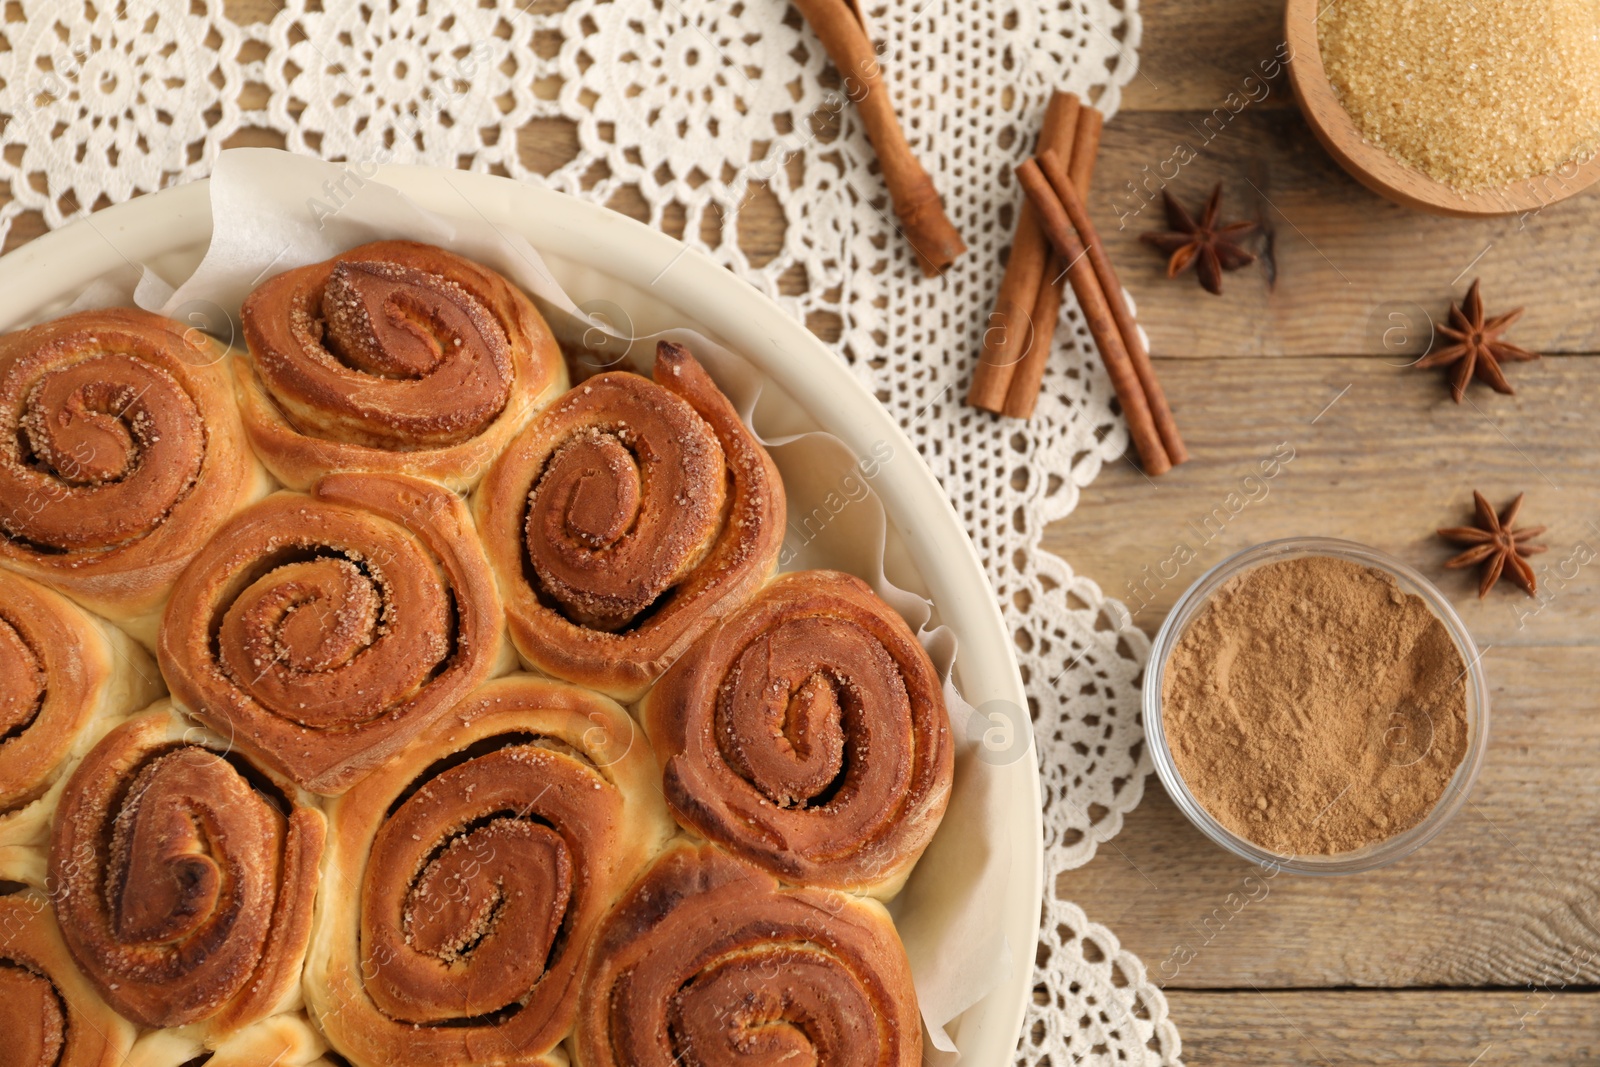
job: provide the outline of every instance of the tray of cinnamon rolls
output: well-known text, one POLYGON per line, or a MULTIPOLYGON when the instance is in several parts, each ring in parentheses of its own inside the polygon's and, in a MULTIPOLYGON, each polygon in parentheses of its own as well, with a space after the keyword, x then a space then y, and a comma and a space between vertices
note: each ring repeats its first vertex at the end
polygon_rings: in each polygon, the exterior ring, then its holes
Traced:
MULTIPOLYGON (((945 866, 986 848, 939 832, 966 768, 956 678, 930 654, 929 626, 885 599, 886 576, 797 564, 787 471, 690 345, 667 339, 606 370, 584 362, 521 286, 492 267, 436 243, 384 238, 262 277, 241 300, 231 344, 155 312, 125 306, 67 311, 0 336, 0 1035, 0 1063, 46 1067, 292 1064, 656 1067, 745 1063, 909 1067, 930 1058, 1015 1041, 1013 993, 1002 988, 989 1019, 925 1030, 927 988, 915 935, 943 903, 919 862, 939 838, 945 866)), ((1027 886, 1001 909, 1034 903, 1027 886)))

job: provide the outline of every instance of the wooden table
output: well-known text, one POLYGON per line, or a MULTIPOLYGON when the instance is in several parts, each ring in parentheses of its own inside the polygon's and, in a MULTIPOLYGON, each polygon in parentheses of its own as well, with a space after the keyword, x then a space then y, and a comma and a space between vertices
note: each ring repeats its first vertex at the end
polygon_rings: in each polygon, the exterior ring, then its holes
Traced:
POLYGON ((1106 134, 1091 207, 1150 334, 1160 373, 1195 460, 1154 482, 1124 463, 1085 488, 1076 511, 1049 531, 1045 544, 1138 611, 1137 624, 1152 634, 1188 583, 1224 556, 1262 540, 1309 533, 1355 539, 1395 555, 1437 579, 1483 648, 1493 707, 1486 768, 1459 819, 1415 856, 1374 874, 1331 880, 1277 876, 1264 897, 1241 888, 1255 868, 1224 853, 1189 825, 1154 779, 1120 835, 1060 888, 1138 954, 1167 995, 1189 1064, 1600 1063, 1600 509, 1600 209, 1600 194, 1582 194, 1531 217, 1475 222, 1416 215, 1375 198, 1337 168, 1308 132, 1281 76, 1263 97, 1259 64, 1279 54, 1282 4, 1271 0, 1142 0, 1141 66, 1106 134), (1156 174, 1180 142, 1198 151, 1170 185, 1192 207, 1221 179, 1227 216, 1257 220, 1266 231, 1261 264, 1227 277, 1220 300, 1187 278, 1169 283, 1135 234, 1162 227, 1159 199, 1119 231, 1118 220, 1143 202, 1127 190, 1156 174), (1546 358, 1509 369, 1517 396, 1504 398, 1476 384, 1457 407, 1441 374, 1405 367, 1427 335, 1383 334, 1402 317, 1442 316, 1478 275, 1491 313, 1528 306, 1510 337, 1546 358), (1473 574, 1441 570, 1454 550, 1431 531, 1468 520, 1474 487, 1500 505, 1525 489, 1524 523, 1549 525, 1539 602, 1506 584, 1479 603, 1473 574), (1262 489, 1242 481, 1284 441, 1296 459, 1262 489), (1197 558, 1164 584, 1159 571, 1182 541, 1197 558))
MULTIPOLYGON (((1281 56, 1281 5, 1273 0, 1143 0, 1142 64, 1106 134, 1091 207, 1151 336, 1160 372, 1195 459, 1155 482, 1123 463, 1085 489, 1075 513, 1049 531, 1045 545, 1138 611, 1137 624, 1152 634, 1184 586, 1224 556, 1263 539, 1317 533, 1366 541, 1438 577, 1483 647, 1494 707, 1488 763, 1463 815, 1419 855, 1373 875, 1327 880, 1277 876, 1265 896, 1242 888, 1256 869, 1211 845, 1182 818, 1153 779, 1121 834, 1059 887, 1138 954, 1166 993, 1190 1064, 1468 1064, 1600 1062, 1600 631, 1600 561, 1570 562, 1600 552, 1600 371, 1589 354, 1600 349, 1600 194, 1584 195, 1525 219, 1466 222, 1412 214, 1374 198, 1336 168, 1308 133, 1281 77, 1262 83, 1262 64, 1281 56), (1186 279, 1169 283, 1136 234, 1161 225, 1158 200, 1138 211, 1180 143, 1197 150, 1171 187, 1193 206, 1221 179, 1229 218, 1255 218, 1266 230, 1261 264, 1228 277, 1220 300, 1186 279), (1548 357, 1510 370, 1519 395, 1503 398, 1476 386, 1458 408, 1439 375, 1405 368, 1427 333, 1386 333, 1400 315, 1422 324, 1481 274, 1490 311, 1528 305, 1511 338, 1548 357), (1479 604, 1472 577, 1439 570, 1452 551, 1430 531, 1468 519, 1473 487, 1500 503, 1526 489, 1526 522, 1549 524, 1545 599, 1531 602, 1507 586, 1479 604), (1285 442, 1295 459, 1262 490, 1244 479, 1285 442), (1197 557, 1165 584, 1158 571, 1182 541, 1197 557)), ((521 133, 523 160, 546 174, 574 157, 577 137, 571 123, 541 119, 521 133)), ((779 249, 784 224, 774 204, 758 196, 742 215, 741 243, 757 262, 779 249)), ((270 18, 273 0, 230 0, 231 17, 270 18)), ((7 251, 42 232, 41 219, 24 214, 8 236, 7 251)), ((282 145, 270 131, 244 130, 231 145, 282 145)), ((643 202, 623 192, 610 205, 639 217, 643 202)))

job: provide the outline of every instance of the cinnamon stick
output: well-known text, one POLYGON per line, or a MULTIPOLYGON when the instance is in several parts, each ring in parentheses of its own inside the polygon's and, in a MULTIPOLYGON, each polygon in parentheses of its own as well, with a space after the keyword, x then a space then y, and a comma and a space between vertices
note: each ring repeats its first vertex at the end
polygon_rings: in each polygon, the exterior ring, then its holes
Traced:
POLYGON ((967 249, 944 210, 942 201, 930 177, 912 153, 881 78, 880 64, 857 7, 848 0, 794 0, 795 6, 820 39, 825 50, 843 76, 846 95, 856 104, 868 137, 878 157, 887 189, 904 234, 916 253, 926 276, 937 276, 967 249))
MULTIPOLYGON (((989 317, 982 350, 967 396, 968 405, 998 413, 1003 409, 1019 363, 1026 354, 1039 346, 1034 337, 1043 323, 1033 315, 1047 280, 1059 276, 1060 268, 1046 275, 1050 249, 1031 204, 1025 198, 1019 210, 1014 240, 994 308, 989 317)), ((1054 93, 1047 107, 1035 151, 1071 152, 1081 109, 1077 96, 1059 91, 1054 93)))
POLYGON ((1151 414, 1142 385, 1126 349, 1101 284, 1060 198, 1035 160, 1029 160, 1016 169, 1019 181, 1039 215, 1040 223, 1055 250, 1067 261, 1067 276, 1115 390, 1144 471, 1156 476, 1171 469, 1171 464, 1151 414))
POLYGON ((1127 304, 1123 288, 1089 215, 1078 188, 1057 154, 1047 151, 1038 156, 1038 165, 1063 205, 1069 220, 1086 249, 1089 261, 1099 281, 1122 340, 1144 392, 1149 409, 1169 459, 1174 466, 1186 461, 1188 454, 1132 313, 1127 304))
MULTIPOLYGON (((1048 296, 1042 289, 1035 305, 1037 314, 1052 313, 1049 319, 1035 317, 1035 340, 1015 371, 1001 410, 1007 417, 1030 419, 1035 409, 1053 345, 1065 280, 1065 262, 1055 259, 1042 285, 1052 291, 1048 296)), ((1041 148, 1040 152, 1054 152, 1062 158, 1070 158, 1072 179, 1080 195, 1086 196, 1097 157, 1104 118, 1096 108, 1086 106, 1078 109, 1070 149, 1041 148)))
POLYGON ((1018 363, 1000 413, 1013 418, 1030 419, 1034 411, 1051 351, 1063 301, 1067 263, 1058 253, 1052 251, 1031 315, 1033 330, 1028 349, 1018 363))
MULTIPOLYGON (((1061 159, 1069 161, 1068 172, 1075 187, 1081 196, 1086 197, 1099 149, 1105 116, 1098 109, 1086 108, 1080 113, 1076 136, 1070 152, 1055 150, 1061 159)), ((1051 149, 1041 149, 1042 153, 1051 149)))

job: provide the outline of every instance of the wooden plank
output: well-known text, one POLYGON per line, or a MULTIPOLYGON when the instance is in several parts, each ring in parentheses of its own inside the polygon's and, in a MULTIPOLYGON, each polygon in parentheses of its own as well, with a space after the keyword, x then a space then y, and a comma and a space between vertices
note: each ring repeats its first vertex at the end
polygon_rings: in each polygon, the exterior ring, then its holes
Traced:
MULTIPOLYGON (((1217 105, 1231 92, 1252 92, 1245 79, 1259 72, 1261 61, 1276 57, 1284 41, 1282 0, 1144 0, 1139 7, 1142 29, 1139 51, 1139 72, 1123 90, 1122 107, 1129 110, 1186 110, 1217 105)), ((1287 96, 1278 96, 1275 106, 1290 106, 1287 96)))
POLYGON ((1169 994, 1170 1014, 1180 1029, 1185 1062, 1210 1066, 1245 1065, 1249 1067, 1404 1064, 1410 1067, 1492 1067, 1538 1063, 1582 1065, 1600 1064, 1600 994, 1536 989, 1486 992, 1382 992, 1318 991, 1215 993, 1182 992, 1169 994))
POLYGON ((242 25, 268 22, 283 9, 283 5, 276 0, 224 0, 224 12, 227 18, 242 25))
POLYGON ((1529 310, 1511 336, 1526 347, 1545 352, 1600 351, 1600 294, 1590 267, 1600 256, 1600 194, 1590 190, 1532 215, 1480 220, 1449 219, 1407 211, 1365 190, 1339 168, 1315 141, 1297 110, 1253 105, 1239 111, 1123 111, 1107 124, 1090 207, 1112 259, 1137 302, 1155 354, 1174 356, 1400 354, 1420 351, 1429 336, 1429 317, 1442 319, 1473 278, 1481 276, 1490 314, 1524 304, 1529 310), (1222 298, 1203 292, 1190 275, 1168 281, 1161 255, 1138 243, 1139 233, 1166 228, 1159 194, 1164 185, 1195 211, 1218 180, 1224 185, 1224 218, 1259 222, 1258 263, 1226 276, 1222 298))
POLYGON ((1042 544, 1128 604, 1140 626, 1152 633, 1179 594, 1207 568, 1241 548, 1274 538, 1315 534, 1359 540, 1399 557, 1433 578, 1451 598, 1481 645, 1595 643, 1600 606, 1600 558, 1582 566, 1583 546, 1600 553, 1600 434, 1592 413, 1600 409, 1600 378, 1589 359, 1561 356, 1510 368, 1519 394, 1508 398, 1474 385, 1462 406, 1453 404, 1441 372, 1391 366, 1378 359, 1252 360, 1158 360, 1158 368, 1194 459, 1160 479, 1147 479, 1127 462, 1114 464, 1082 491, 1074 514, 1047 530, 1042 544), (1548 525, 1549 552, 1533 560, 1544 577, 1544 599, 1530 600, 1507 585, 1480 603, 1472 573, 1441 569, 1455 550, 1432 531, 1468 520, 1474 487, 1501 504, 1525 489, 1524 523, 1548 525), (1260 465, 1285 447, 1294 457, 1272 478, 1262 478, 1260 465), (1195 558, 1182 565, 1182 546, 1195 558))
POLYGON ((1366 191, 1336 166, 1308 131, 1282 74, 1266 79, 1284 55, 1280 0, 1156 0, 1141 6, 1140 72, 1124 90, 1123 108, 1107 127, 1091 207, 1125 283, 1135 295, 1156 354, 1178 356, 1397 354, 1420 351, 1429 335, 1429 318, 1441 319, 1474 276, 1481 275, 1492 310, 1529 307, 1515 335, 1527 347, 1546 352, 1585 353, 1600 350, 1600 299, 1585 268, 1600 252, 1600 193, 1585 193, 1530 216, 1483 220, 1446 219, 1406 211, 1366 191), (1164 185, 1194 208, 1220 180, 1229 219, 1252 219, 1263 227, 1260 264, 1229 276, 1222 300, 1204 293, 1190 280, 1168 282, 1159 257, 1136 242, 1138 233, 1163 227, 1159 194, 1164 185))

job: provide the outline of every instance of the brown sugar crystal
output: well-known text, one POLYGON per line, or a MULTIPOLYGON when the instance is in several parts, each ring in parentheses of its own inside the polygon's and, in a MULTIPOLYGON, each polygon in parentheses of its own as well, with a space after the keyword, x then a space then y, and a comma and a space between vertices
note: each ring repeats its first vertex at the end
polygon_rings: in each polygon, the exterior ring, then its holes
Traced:
POLYGON ((1364 137, 1400 160, 1461 191, 1474 191, 1553 173, 1564 165, 1591 157, 1600 141, 1600 5, 1590 0, 1343 0, 1323 6, 1318 18, 1319 48, 1330 83, 1364 137))
POLYGON ((1269 850, 1288 855, 1336 854, 1386 839, 1419 823, 1439 802, 1468 747, 1465 664, 1443 623, 1418 596, 1404 592, 1389 574, 1353 562, 1315 555, 1260 565, 1233 578, 1217 592, 1185 630, 1166 665, 1162 687, 1164 731, 1180 775, 1203 807, 1229 830, 1269 850))

